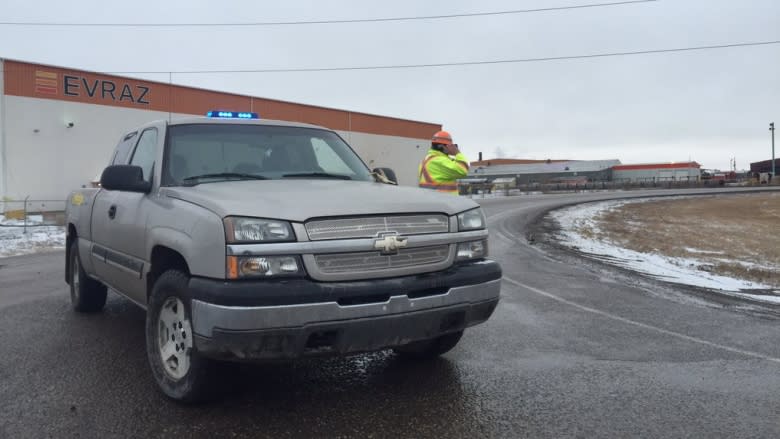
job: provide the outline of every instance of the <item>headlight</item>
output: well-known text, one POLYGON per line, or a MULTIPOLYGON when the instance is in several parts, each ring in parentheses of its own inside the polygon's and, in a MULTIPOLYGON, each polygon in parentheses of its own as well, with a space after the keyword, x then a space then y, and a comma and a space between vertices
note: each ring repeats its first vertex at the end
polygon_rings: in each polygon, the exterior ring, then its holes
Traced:
POLYGON ((457 215, 458 221, 458 230, 461 231, 477 230, 486 228, 486 220, 481 208, 476 208, 457 215))
POLYGON ((296 256, 227 256, 226 265, 226 274, 228 279, 239 279, 265 277, 281 277, 300 276, 304 274, 300 259, 296 256))
POLYGON ((290 223, 285 221, 255 218, 237 217, 226 217, 224 223, 227 243, 277 242, 294 241, 295 239, 290 223))
POLYGON ((456 261, 462 261, 476 259, 481 259, 486 257, 488 253, 488 245, 487 240, 480 240, 476 241, 458 243, 456 261))

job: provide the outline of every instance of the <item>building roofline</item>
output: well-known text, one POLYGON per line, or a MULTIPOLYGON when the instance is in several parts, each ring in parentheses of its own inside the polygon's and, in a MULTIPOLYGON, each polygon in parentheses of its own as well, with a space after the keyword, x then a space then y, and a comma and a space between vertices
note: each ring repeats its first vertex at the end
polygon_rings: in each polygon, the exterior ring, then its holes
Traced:
POLYGON ((652 169, 678 169, 701 168, 701 165, 695 161, 688 162, 678 162, 656 163, 621 164, 613 166, 613 170, 629 170, 652 169))
POLYGON ((120 72, 116 73, 108 71, 99 71, 67 66, 62 66, 51 64, 11 58, 0 57, 0 61, 8 61, 58 69, 72 70, 97 75, 105 75, 112 76, 124 79, 142 81, 163 86, 174 86, 193 90, 224 94, 243 98, 258 99, 293 105, 299 105, 317 109, 333 111, 338 111, 352 114, 396 120, 397 121, 443 126, 439 123, 409 119, 379 114, 357 111, 325 106, 265 97, 239 93, 180 84, 172 82, 164 82, 157 80, 150 80, 127 75, 120 72))

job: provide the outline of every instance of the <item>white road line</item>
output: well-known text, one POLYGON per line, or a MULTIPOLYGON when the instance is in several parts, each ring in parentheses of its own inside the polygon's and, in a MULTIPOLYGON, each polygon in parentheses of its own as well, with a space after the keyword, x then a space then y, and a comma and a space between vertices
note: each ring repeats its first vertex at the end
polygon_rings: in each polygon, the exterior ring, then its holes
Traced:
POLYGON ((533 287, 508 277, 504 275, 503 280, 509 283, 537 294, 584 311, 599 315, 607 318, 631 325, 657 332, 684 340, 716 348, 727 351, 780 364, 780 358, 772 357, 759 353, 723 345, 705 340, 636 321, 600 310, 582 305, 576 303, 542 290, 533 287))

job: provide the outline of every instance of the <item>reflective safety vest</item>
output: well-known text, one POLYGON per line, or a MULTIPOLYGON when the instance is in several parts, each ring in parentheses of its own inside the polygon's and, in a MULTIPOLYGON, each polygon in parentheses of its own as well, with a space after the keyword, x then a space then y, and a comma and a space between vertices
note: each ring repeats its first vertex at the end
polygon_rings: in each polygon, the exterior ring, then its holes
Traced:
POLYGON ((444 153, 434 149, 430 149, 419 167, 419 187, 457 195, 458 194, 457 179, 464 178, 467 176, 469 167, 467 159, 463 153, 459 153, 453 158, 444 153))

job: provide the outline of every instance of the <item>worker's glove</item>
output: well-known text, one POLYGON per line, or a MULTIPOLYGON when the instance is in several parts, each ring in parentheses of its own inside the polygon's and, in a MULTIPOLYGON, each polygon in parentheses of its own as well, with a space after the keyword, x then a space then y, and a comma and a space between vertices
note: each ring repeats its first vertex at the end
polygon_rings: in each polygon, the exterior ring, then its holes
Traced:
POLYGON ((377 169, 377 170, 371 173, 371 174, 375 179, 378 182, 388 184, 397 185, 397 183, 392 181, 386 177, 384 173, 381 169, 377 169))

